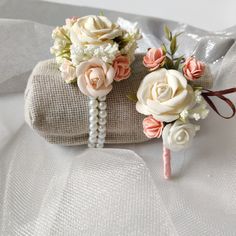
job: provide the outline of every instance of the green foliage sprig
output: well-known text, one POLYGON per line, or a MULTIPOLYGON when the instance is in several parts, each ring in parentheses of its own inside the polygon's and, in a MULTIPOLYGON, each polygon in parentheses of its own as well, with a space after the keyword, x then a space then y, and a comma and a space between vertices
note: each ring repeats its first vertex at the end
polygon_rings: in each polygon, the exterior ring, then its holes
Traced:
POLYGON ((179 47, 177 43, 177 38, 183 33, 178 33, 174 35, 173 34, 169 28, 165 25, 164 27, 164 31, 166 39, 170 42, 169 43, 168 47, 163 43, 161 47, 166 56, 165 62, 163 67, 167 69, 173 69, 178 70, 181 64, 184 60, 184 56, 176 57, 175 55, 179 47))

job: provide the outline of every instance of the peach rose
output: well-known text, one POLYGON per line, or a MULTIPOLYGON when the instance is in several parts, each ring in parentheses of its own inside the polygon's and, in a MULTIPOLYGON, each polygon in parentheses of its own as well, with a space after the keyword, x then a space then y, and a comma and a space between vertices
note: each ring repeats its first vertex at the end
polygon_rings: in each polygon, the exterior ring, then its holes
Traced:
POLYGON ((183 73, 185 77, 189 80, 194 80, 199 78, 204 75, 205 68, 205 64, 203 62, 199 61, 193 57, 189 57, 185 62, 183 69, 183 73))
POLYGON ((114 80, 119 81, 126 79, 130 76, 131 72, 130 64, 129 62, 129 58, 126 56, 118 55, 113 62, 113 67, 115 71, 115 76, 114 80))
POLYGON ((151 50, 150 48, 145 56, 144 55, 143 62, 144 66, 151 70, 152 71, 156 69, 161 67, 163 64, 166 57, 165 53, 163 52, 162 48, 151 48, 151 50))
POLYGON ((164 126, 163 122, 159 121, 155 119, 154 119, 152 115, 151 115, 147 117, 143 120, 143 130, 145 135, 149 138, 158 138, 162 135, 162 131, 164 127, 164 126))
POLYGON ((115 75, 115 71, 112 66, 107 63, 103 62, 101 59, 95 58, 93 58, 89 60, 81 63, 76 67, 77 81, 78 87, 80 88, 81 92, 88 96, 97 97, 101 97, 107 95, 112 89, 112 83, 115 75))

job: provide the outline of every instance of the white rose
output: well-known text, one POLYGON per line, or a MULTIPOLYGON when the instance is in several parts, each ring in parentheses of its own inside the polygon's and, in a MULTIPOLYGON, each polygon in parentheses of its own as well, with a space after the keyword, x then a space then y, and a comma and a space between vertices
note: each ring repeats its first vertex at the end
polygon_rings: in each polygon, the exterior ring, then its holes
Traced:
POLYGON ((161 69, 148 74, 142 81, 138 90, 137 95, 138 101, 136 105, 137 111, 145 115, 153 115, 154 118, 160 121, 167 122, 171 122, 179 118, 180 113, 184 110, 193 105, 194 101, 194 94, 193 90, 191 86, 187 84, 187 81, 183 75, 179 71, 173 70, 161 69))
POLYGON ((107 17, 103 16, 98 16, 90 15, 92 16, 87 16, 79 18, 74 24, 71 29, 71 33, 70 36, 73 43, 77 45, 79 42, 84 43, 101 43, 101 42, 113 39, 118 36, 122 35, 122 30, 121 30, 119 25, 111 22, 107 17))
POLYGON ((186 148, 191 144, 192 140, 195 135, 197 130, 199 130, 199 126, 194 125, 190 123, 185 123, 179 120, 178 120, 173 123, 174 124, 169 124, 164 127, 162 134, 163 141, 163 145, 167 148, 173 151, 179 151, 186 148))

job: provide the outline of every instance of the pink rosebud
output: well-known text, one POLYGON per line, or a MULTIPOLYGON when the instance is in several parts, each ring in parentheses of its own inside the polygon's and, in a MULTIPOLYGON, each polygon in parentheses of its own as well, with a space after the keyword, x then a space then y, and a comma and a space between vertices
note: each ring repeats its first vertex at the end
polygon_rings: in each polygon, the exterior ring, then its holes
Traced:
POLYGON ((143 130, 145 135, 149 138, 158 138, 162 135, 162 131, 164 127, 164 126, 163 122, 159 121, 155 119, 154 119, 152 115, 151 115, 147 117, 143 120, 143 130))
POLYGON ((114 80, 119 81, 126 79, 130 76, 131 72, 130 64, 128 56, 118 55, 113 62, 113 67, 115 71, 115 76, 114 80))
POLYGON ((189 80, 195 80, 199 78, 204 75, 205 68, 205 64, 203 62, 199 61, 193 57, 189 57, 185 62, 183 69, 183 73, 185 77, 189 80))
POLYGON ((143 58, 143 62, 144 66, 148 68, 151 71, 156 70, 154 69, 160 68, 163 64, 166 57, 165 53, 163 52, 162 48, 150 48, 147 53, 143 58))

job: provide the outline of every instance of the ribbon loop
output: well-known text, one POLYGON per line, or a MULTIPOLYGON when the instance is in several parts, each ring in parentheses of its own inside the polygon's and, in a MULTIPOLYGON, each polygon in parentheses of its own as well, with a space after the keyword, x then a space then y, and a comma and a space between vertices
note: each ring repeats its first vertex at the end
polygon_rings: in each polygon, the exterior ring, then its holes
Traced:
POLYGON ((217 114, 223 118, 228 119, 233 118, 236 113, 236 109, 234 103, 228 98, 223 95, 228 94, 236 92, 236 86, 235 88, 225 89, 226 90, 213 91, 206 89, 205 88, 203 93, 202 91, 202 95, 203 97, 210 106, 217 114), (220 113, 216 106, 213 102, 209 97, 212 97, 215 96, 222 100, 223 101, 228 104, 228 105, 231 109, 232 110, 232 114, 229 116, 225 116, 220 113))

